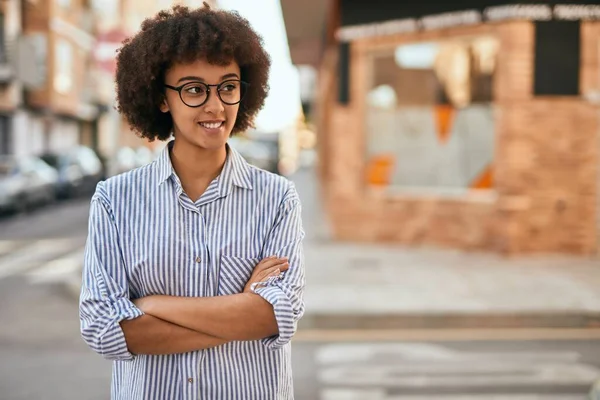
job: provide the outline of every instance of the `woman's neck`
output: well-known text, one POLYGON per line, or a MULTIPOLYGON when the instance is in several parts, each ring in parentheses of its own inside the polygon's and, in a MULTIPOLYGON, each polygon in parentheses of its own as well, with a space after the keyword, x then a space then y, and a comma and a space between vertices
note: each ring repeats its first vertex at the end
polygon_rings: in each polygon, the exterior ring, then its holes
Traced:
POLYGON ((182 184, 183 188, 191 199, 195 201, 201 196, 209 185, 221 172, 227 157, 227 153, 226 146, 216 149, 205 149, 182 142, 181 144, 176 140, 170 152, 170 156, 173 167, 182 184))

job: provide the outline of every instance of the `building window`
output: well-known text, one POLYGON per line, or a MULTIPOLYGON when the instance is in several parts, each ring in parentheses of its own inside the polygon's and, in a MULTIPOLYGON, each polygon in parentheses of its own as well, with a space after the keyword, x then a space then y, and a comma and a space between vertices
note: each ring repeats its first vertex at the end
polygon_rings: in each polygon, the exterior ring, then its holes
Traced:
POLYGON ((0 115, 0 155, 11 154, 12 152, 11 134, 10 125, 10 118, 5 115, 0 115))
POLYGON ((53 85, 56 92, 62 94, 68 94, 71 90, 73 86, 74 71, 73 70, 73 47, 71 43, 64 39, 57 39, 55 50, 56 52, 55 61, 56 63, 55 68, 56 68, 53 85))
POLYGON ((491 36, 435 42, 406 44, 381 52, 373 53, 371 57, 371 73, 366 102, 367 162, 367 180, 368 184, 414 190, 462 192, 466 189, 491 189, 493 185, 493 161, 495 129, 493 103, 493 79, 497 61, 498 41, 491 36))
MULTIPOLYGON (((91 0, 90 24, 92 25, 96 22, 100 24, 99 29, 100 32, 105 32, 115 27, 119 23, 120 17, 120 0, 91 0)), ((91 29, 85 31, 91 32, 91 29)))
POLYGON ((534 96, 579 96, 580 92, 581 40, 581 21, 535 21, 534 73, 534 96))
POLYGON ((2 13, 0 13, 0 64, 3 64, 7 62, 6 40, 5 29, 5 15, 2 13))

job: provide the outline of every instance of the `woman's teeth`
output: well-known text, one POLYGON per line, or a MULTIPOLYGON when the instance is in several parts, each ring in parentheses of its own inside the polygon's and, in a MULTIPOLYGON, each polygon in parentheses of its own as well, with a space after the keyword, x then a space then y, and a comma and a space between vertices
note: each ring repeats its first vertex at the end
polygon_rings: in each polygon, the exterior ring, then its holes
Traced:
POLYGON ((205 123, 202 122, 199 124, 206 128, 211 129, 216 129, 220 127, 223 123, 223 122, 205 123))

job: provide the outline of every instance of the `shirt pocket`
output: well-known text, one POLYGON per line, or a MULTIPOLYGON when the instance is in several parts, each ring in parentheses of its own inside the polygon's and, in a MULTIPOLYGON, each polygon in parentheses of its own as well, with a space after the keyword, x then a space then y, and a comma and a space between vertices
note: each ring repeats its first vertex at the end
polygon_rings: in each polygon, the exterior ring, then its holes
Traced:
POLYGON ((251 258, 222 255, 220 259, 219 279, 218 290, 218 295, 229 295, 241 293, 250 278, 255 267, 260 262, 260 258, 251 258))

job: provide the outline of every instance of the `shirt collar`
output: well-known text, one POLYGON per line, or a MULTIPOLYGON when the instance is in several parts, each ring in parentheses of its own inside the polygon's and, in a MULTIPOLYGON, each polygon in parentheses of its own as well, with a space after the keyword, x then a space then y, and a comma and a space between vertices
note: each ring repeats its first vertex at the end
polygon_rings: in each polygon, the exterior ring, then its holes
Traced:
POLYGON ((171 163, 169 152, 173 145, 174 141, 172 140, 164 147, 156 161, 157 177, 157 185, 161 185, 165 181, 172 175, 174 174, 174 170, 171 163))
MULTIPOLYGON (((247 189, 252 189, 251 167, 238 151, 226 144, 227 152, 227 157, 221 173, 217 178, 220 195, 225 195, 231 192, 232 185, 247 189)), ((175 140, 171 140, 162 151, 156 161, 157 175, 157 185, 160 185, 172 176, 177 178, 170 158, 170 150, 173 146, 175 140)))

